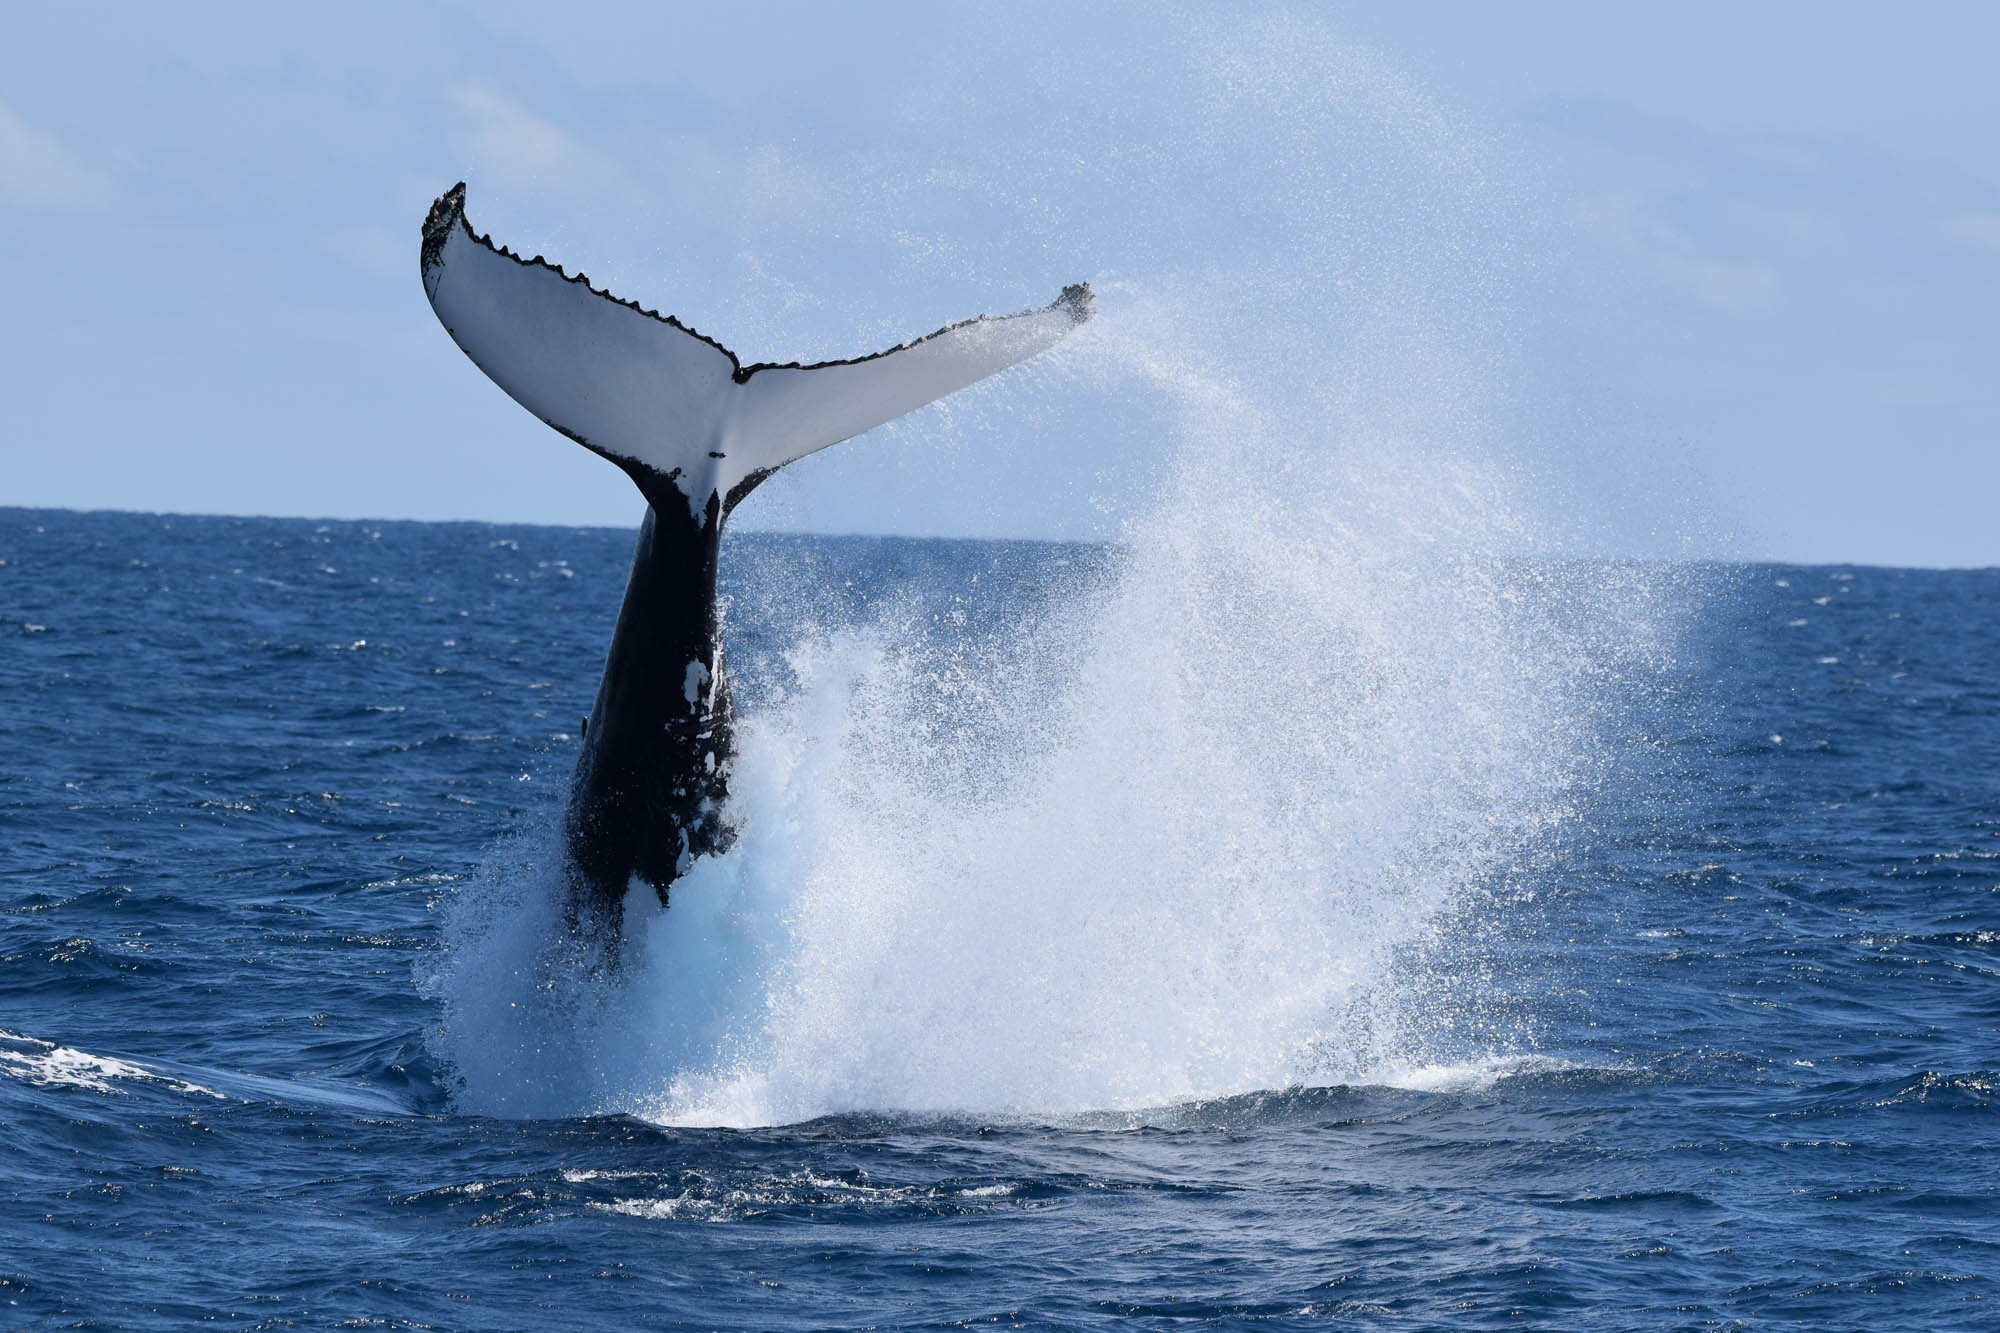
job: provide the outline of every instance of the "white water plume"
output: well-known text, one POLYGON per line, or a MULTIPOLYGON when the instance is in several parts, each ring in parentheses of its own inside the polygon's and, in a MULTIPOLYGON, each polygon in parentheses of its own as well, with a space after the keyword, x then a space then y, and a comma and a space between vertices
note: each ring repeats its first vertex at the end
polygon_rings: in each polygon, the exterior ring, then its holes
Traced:
POLYGON ((1594 773, 1600 729, 1669 649, 1673 597, 1641 568, 1564 560, 1564 534, 1493 427, 1489 294, 1473 160, 1419 98, 1346 56, 1281 29, 1202 56, 1180 131, 1193 187, 1231 191, 1260 250, 1106 285, 1099 317, 1053 362, 1068 388, 1153 422, 1164 462, 1153 501, 1127 522, 1110 576, 1033 612, 1001 642, 941 649, 893 621, 822 628, 793 653, 797 689, 742 719, 733 794, 747 824, 739 849, 676 884, 667 913, 633 900, 626 969, 617 985, 575 986, 539 958, 555 919, 536 875, 495 873, 461 905, 436 991, 444 1001, 443 1046, 468 1108, 505 1113, 625 1112, 667 1120, 759 1125, 854 1109, 1046 1113, 1146 1106, 1409 1067, 1430 1039, 1396 969, 1449 909, 1496 879, 1576 814, 1594 773), (1333 195, 1338 153, 1371 152, 1362 179, 1395 181, 1384 217, 1352 222, 1364 200, 1333 195), (1284 168, 1229 162, 1248 143, 1274 148, 1284 168))

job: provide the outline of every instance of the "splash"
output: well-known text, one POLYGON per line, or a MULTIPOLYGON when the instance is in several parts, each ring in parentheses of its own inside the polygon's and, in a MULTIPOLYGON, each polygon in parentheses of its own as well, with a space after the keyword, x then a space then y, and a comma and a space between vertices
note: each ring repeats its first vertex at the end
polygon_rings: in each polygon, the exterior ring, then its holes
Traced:
POLYGON ((1223 246, 1196 237, 1199 265, 1157 216, 1126 237, 1160 276, 1103 283, 1099 317, 1025 392, 1060 392, 1142 422, 1157 462, 1149 503, 1129 517, 1103 570, 1059 581, 1002 635, 939 641, 909 615, 791 629, 790 689, 744 716, 734 793, 748 824, 739 849, 678 883, 666 914, 634 899, 623 979, 589 987, 544 953, 556 919, 535 836, 459 900, 434 993, 444 1002, 443 1046, 469 1108, 512 1114, 631 1113, 659 1120, 763 1125, 860 1108, 1037 1114, 1139 1107, 1417 1069, 1436 1041, 1407 959, 1439 956, 1438 924, 1581 817, 1607 722, 1671 652, 1674 596, 1643 568, 1568 559, 1566 532, 1494 425, 1494 218, 1477 156, 1421 98, 1315 30, 1286 23, 1181 50, 1186 85, 1162 100, 1186 116, 1148 144, 1147 162, 1177 161, 1180 186, 1228 193, 1239 213, 1223 246))

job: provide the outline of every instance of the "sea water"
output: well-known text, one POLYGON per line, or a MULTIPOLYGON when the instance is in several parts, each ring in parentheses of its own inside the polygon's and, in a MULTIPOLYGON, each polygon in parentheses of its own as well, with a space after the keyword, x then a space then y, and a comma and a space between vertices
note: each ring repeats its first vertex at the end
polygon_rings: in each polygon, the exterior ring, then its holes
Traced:
POLYGON ((538 955, 554 823, 629 553, 625 531, 1 511, 0 1115, 5 1125, 0 1293, 7 1326, 373 1321, 438 1327, 664 1325, 767 1327, 1357 1322, 1404 1327, 1980 1324, 2000 1278, 1994 1040, 2000 989, 2000 574, 1533 560, 1458 536, 1427 558, 1380 494, 1337 513, 1391 547, 1372 565, 1333 536, 1260 529, 1229 579, 1193 533, 1142 533, 1113 546, 737 535, 726 563, 730 646, 744 717, 741 851, 636 918, 618 981, 566 989, 538 955))

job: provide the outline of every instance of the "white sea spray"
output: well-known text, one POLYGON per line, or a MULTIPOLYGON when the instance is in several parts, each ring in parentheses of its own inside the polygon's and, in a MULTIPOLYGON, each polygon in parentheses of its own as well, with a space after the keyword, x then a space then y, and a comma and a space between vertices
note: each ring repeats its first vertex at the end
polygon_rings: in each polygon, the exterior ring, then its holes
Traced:
POLYGON ((696 866, 663 914, 635 893, 617 979, 588 982, 545 951, 556 921, 544 833, 465 893, 433 991, 445 1002, 441 1043, 467 1108, 514 1113, 624 1112, 665 1121, 762 1125, 858 1108, 1047 1113, 1151 1106, 1304 1082, 1371 1080, 1424 1086, 1515 1058, 1439 1040, 1433 980, 1413 984, 1410 961, 1448 956, 1440 925, 1576 823, 1597 773, 1599 733, 1671 652, 1681 593, 1657 571, 1571 559, 1572 526, 1508 433, 1495 331, 1507 278, 1506 214, 1475 146, 1419 95, 1312 28, 1286 21, 1187 45, 1180 100, 1145 158, 1241 205, 1229 253, 1177 252, 1160 217, 1134 218, 1134 248, 1156 271, 1100 282, 1100 316, 1060 352, 981 403, 1068 393, 1134 423, 1156 461, 1150 500, 1124 520, 1111 570, 1028 614, 1009 636, 941 646, 892 609, 800 635, 790 694, 744 715, 731 791, 746 832, 732 855, 696 866))

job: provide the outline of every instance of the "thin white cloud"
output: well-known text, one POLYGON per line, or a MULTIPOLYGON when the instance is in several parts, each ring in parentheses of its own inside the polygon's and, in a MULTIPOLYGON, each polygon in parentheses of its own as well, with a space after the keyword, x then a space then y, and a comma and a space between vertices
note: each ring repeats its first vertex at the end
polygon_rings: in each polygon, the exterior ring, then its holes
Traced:
POLYGON ((1715 310, 1743 313, 1770 309, 1778 301, 1779 285, 1775 270, 1767 265, 1722 263, 1702 255, 1695 235, 1657 215, 1637 191, 1626 191, 1583 201, 1577 214, 1580 224, 1654 274, 1666 286, 1715 310))
POLYGON ((1704 303, 1715 308, 1732 311, 1745 311, 1768 308, 1772 303, 1777 287, 1775 276, 1769 269, 1758 266, 1696 263, 1691 272, 1695 292, 1704 303))
POLYGON ((573 181, 586 166, 586 155, 572 144, 560 130, 484 90, 467 88, 458 94, 459 106, 474 119, 473 149, 486 164, 511 183, 549 186, 573 181))
POLYGON ((2000 250, 2000 214, 1984 214, 1960 217, 1952 222, 1950 229, 1955 236, 1992 250, 2000 250))
POLYGON ((39 206, 61 206, 87 204, 106 198, 111 191, 108 179, 73 156, 56 141, 26 125, 5 106, 0 106, 0 192, 22 203, 39 206))

